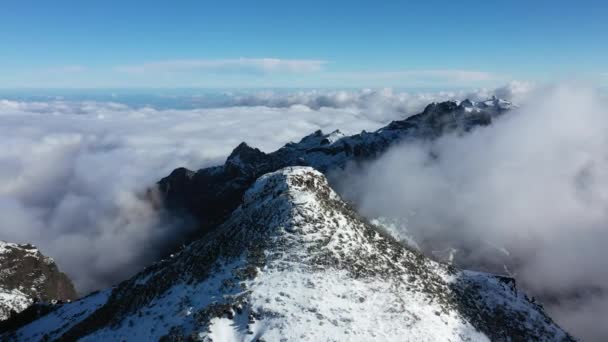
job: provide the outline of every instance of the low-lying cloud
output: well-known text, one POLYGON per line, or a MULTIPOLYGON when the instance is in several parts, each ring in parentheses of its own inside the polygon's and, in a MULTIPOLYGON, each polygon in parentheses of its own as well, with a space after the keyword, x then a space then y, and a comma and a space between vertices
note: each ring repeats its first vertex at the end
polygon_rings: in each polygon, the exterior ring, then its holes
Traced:
POLYGON ((452 247, 459 249, 460 263, 512 273, 525 288, 543 299, 552 316, 578 337, 590 341, 602 341, 608 339, 608 329, 604 322, 608 314, 608 163, 608 103, 592 89, 567 85, 536 91, 521 107, 500 118, 491 126, 476 130, 464 136, 446 136, 432 143, 407 144, 392 149, 378 160, 364 166, 354 167, 337 179, 342 193, 357 204, 364 215, 396 218, 405 223, 406 231, 400 230, 398 234, 411 234, 421 247, 430 253, 452 247), (506 262, 508 269, 495 268, 506 262))
POLYGON ((0 201, 0 240, 35 243, 46 254, 55 258, 61 268, 70 275, 81 292, 105 287, 126 278, 156 259, 168 241, 178 242, 186 225, 162 211, 153 192, 146 192, 149 187, 177 167, 184 166, 194 169, 222 163, 233 148, 243 140, 266 151, 271 151, 292 140, 296 140, 318 129, 329 131, 339 129, 348 134, 379 128, 392 120, 402 118, 423 108, 427 103, 465 95, 461 93, 412 94, 385 90, 344 91, 311 91, 287 93, 259 93, 247 95, 228 95, 214 108, 178 110, 125 105, 120 103, 70 100, 34 101, 0 100, 0 201))
POLYGON ((366 89, 354 91, 337 90, 333 91, 320 91, 316 90, 285 93, 283 92, 264 91, 246 94, 235 94, 222 104, 226 106, 263 106, 275 108, 285 108, 297 105, 303 105, 315 110, 322 108, 356 108, 375 120, 385 122, 421 111, 429 103, 437 101, 470 99, 476 101, 485 100, 493 96, 517 102, 524 101, 528 95, 537 86, 528 82, 513 81, 506 85, 495 89, 480 89, 472 91, 413 92, 404 92, 396 91, 390 88, 378 89, 366 89))

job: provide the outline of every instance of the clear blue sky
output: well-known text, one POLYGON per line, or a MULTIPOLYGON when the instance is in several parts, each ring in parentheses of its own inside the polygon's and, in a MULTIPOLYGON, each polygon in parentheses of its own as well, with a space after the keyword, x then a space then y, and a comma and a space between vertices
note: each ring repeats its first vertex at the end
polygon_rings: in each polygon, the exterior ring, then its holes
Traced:
POLYGON ((65 1, 3 0, 0 6, 0 87, 266 87, 330 87, 391 86, 395 87, 476 86, 503 82, 511 79, 545 81, 573 78, 605 82, 608 78, 608 1, 598 1, 347 1, 65 1))

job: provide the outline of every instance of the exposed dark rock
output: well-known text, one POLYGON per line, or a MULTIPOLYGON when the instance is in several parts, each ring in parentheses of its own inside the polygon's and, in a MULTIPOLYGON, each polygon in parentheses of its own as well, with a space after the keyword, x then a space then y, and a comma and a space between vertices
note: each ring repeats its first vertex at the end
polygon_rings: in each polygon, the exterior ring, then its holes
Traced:
POLYGON ((38 249, 32 245, 8 243, 0 241, 0 292, 4 293, 4 300, 0 302, 0 320, 8 318, 12 311, 17 312, 22 310, 33 302, 45 301, 43 302, 70 300, 76 298, 77 294, 71 281, 64 273, 60 272, 53 259, 42 255, 38 249))

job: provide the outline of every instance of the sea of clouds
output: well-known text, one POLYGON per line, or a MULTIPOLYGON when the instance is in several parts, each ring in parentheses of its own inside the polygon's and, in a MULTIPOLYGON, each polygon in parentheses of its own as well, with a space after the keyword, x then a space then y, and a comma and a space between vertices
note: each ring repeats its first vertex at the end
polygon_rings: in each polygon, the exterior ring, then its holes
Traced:
MULTIPOLYGON (((395 119, 399 119, 421 110, 428 102, 463 97, 486 97, 491 91, 484 90, 471 94, 460 92, 410 93, 384 89, 347 91, 243 92, 223 93, 218 96, 174 95, 127 96, 123 104, 120 96, 104 95, 100 101, 94 96, 44 96, 32 97, 11 95, 0 101, 0 239, 10 241, 36 244, 46 254, 55 258, 61 269, 73 279, 81 293, 108 286, 126 278, 158 258, 167 240, 178 240, 183 235, 180 229, 187 226, 166 215, 147 189, 180 165, 195 169, 222 163, 234 147, 244 141, 265 151, 273 151, 289 141, 297 140, 318 129, 329 131, 339 129, 348 134, 376 129, 395 119)), ((522 84, 515 84, 502 90, 522 88, 522 84)))
POLYGON ((538 89, 527 83, 514 82, 504 87, 490 90, 438 92, 408 92, 391 90, 223 92, 219 98, 181 96, 161 106, 141 100, 135 104, 112 96, 102 100, 55 97, 30 99, 0 96, 0 241, 35 243, 74 280, 81 294, 122 281, 158 258, 167 241, 178 242, 188 225, 164 212, 150 186, 179 166, 195 169, 222 163, 231 150, 242 141, 268 152, 319 129, 327 132, 338 129, 348 134, 374 130, 392 121, 417 113, 430 102, 466 98, 480 100, 495 95, 521 104, 520 108, 489 127, 477 130, 463 137, 447 136, 432 144, 398 146, 379 160, 347 170, 338 189, 366 215, 397 218, 407 222, 407 231, 421 241, 446 239, 474 250, 479 241, 506 249, 517 263, 517 269, 510 270, 532 292, 561 296, 550 309, 553 315, 576 335, 593 340, 608 334, 600 319, 608 315, 606 259, 608 190, 608 120, 605 101, 592 89, 568 86, 538 89), (429 161, 429 150, 439 158, 429 161))

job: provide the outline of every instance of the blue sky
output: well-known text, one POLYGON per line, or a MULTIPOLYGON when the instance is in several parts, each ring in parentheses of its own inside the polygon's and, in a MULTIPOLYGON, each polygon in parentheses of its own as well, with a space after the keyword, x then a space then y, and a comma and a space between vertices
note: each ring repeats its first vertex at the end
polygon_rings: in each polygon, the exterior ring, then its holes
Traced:
POLYGON ((608 80, 608 5, 603 1, 385 1, 145 1, 54 1, 4 0, 0 10, 0 87, 70 87, 207 87, 211 88, 276 87, 365 87, 444 88, 496 85, 513 79, 545 82, 572 79, 604 83, 608 80))

